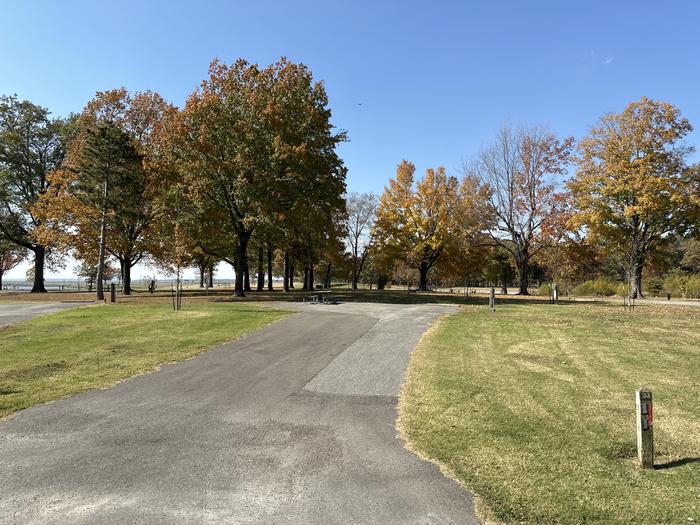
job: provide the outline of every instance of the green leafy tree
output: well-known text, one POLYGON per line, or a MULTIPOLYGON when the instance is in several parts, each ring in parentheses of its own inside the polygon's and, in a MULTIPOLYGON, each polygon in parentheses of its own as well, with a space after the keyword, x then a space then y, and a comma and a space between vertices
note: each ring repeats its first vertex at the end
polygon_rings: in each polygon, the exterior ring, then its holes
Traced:
POLYGON ((60 119, 51 119, 48 110, 27 101, 21 101, 15 96, 0 96, 0 235, 33 254, 34 264, 32 292, 46 292, 44 284, 44 270, 49 247, 37 241, 35 233, 42 223, 33 210, 35 203, 49 189, 50 183, 48 175, 61 164, 65 153, 64 138, 67 123, 60 119))
POLYGON ((512 264, 512 259, 509 251, 499 246, 491 248, 491 252, 483 269, 483 274, 486 279, 493 283, 500 283, 501 291, 502 294, 507 294, 508 285, 516 277, 516 271, 512 264))
MULTIPOLYGON (((89 261, 82 261, 76 269, 76 275, 85 280, 88 287, 88 291, 93 291, 93 288, 97 280, 99 269, 96 263, 89 261)), ((119 271, 113 267, 108 259, 105 263, 103 271, 103 283, 114 279, 119 275, 119 271)))

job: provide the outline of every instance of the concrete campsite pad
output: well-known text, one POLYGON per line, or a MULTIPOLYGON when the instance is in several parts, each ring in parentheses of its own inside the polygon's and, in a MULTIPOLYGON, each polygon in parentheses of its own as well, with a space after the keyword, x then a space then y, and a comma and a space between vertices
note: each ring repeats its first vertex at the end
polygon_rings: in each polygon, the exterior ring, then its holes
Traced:
POLYGON ((39 316, 63 310, 91 304, 91 302, 48 302, 44 303, 32 302, 10 302, 8 303, 0 303, 0 328, 12 324, 39 316))

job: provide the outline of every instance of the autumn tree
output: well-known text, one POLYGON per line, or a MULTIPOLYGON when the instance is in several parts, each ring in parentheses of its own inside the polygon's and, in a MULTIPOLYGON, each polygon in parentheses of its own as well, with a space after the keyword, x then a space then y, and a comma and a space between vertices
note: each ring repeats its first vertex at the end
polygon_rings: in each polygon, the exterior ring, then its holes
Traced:
POLYGON ((151 91, 129 93, 124 87, 99 93, 85 106, 81 119, 87 123, 112 122, 131 138, 136 150, 143 160, 143 167, 134 173, 140 193, 134 194, 127 213, 116 214, 110 224, 110 242, 107 247, 110 254, 119 262, 123 285, 123 293, 127 295, 131 294, 131 269, 145 258, 149 256, 154 249, 155 236, 153 227, 156 211, 154 204, 166 181, 155 173, 159 166, 154 158, 155 153, 154 137, 156 129, 160 127, 165 114, 173 110, 173 106, 165 101, 159 94, 151 91))
POLYGON ((562 223, 558 219, 566 203, 566 194, 559 189, 559 181, 565 174, 573 143, 572 137, 561 140, 551 134, 535 128, 529 129, 524 128, 514 129, 503 127, 492 144, 483 150, 475 162, 467 167, 467 171, 478 178, 489 190, 487 207, 490 224, 487 231, 492 243, 509 251, 513 256, 519 277, 519 294, 528 295, 528 271, 531 258, 550 244, 552 230, 562 223))
POLYGON ((19 265, 26 258, 26 249, 12 242, 5 239, 0 239, 0 291, 3 287, 2 280, 5 273, 19 265))
POLYGON ((642 273, 647 259, 670 235, 681 234, 697 225, 699 205, 697 173, 685 164, 693 149, 683 143, 683 138, 693 129, 687 119, 681 117, 679 110, 669 103, 643 98, 628 105, 622 113, 604 115, 579 144, 576 174, 569 183, 576 211, 573 222, 576 227, 584 227, 593 242, 599 242, 618 258, 625 272, 632 297, 642 297, 642 273))
POLYGON ((549 249, 541 251, 534 257, 534 261, 546 270, 547 274, 553 282, 567 286, 574 282, 582 282, 593 279, 602 274, 615 273, 615 268, 611 269, 611 262, 605 249, 599 245, 591 244, 591 239, 576 231, 570 231, 565 235, 554 239, 551 243, 549 249))
POLYGON ((33 211, 34 203, 48 190, 50 183, 47 175, 61 164, 64 154, 64 136, 65 122, 59 119, 51 119, 48 110, 27 101, 21 101, 15 96, 1 96, 0 101, 0 235, 17 245, 28 250, 33 254, 34 264, 32 292, 46 292, 44 284, 44 270, 48 249, 44 243, 36 241, 35 230, 43 224, 33 211))
POLYGON ((358 281, 363 269, 372 241, 372 230, 375 218, 378 201, 377 196, 373 193, 361 193, 354 192, 347 196, 346 213, 346 239, 350 252, 352 263, 352 271, 351 282, 353 291, 357 289, 358 281))
POLYGON ((233 262, 236 276, 235 294, 244 295, 244 278, 250 239, 261 223, 267 221, 288 223, 301 220, 314 224, 342 205, 342 197, 345 187, 345 169, 335 151, 335 146, 346 137, 333 131, 327 97, 322 83, 314 82, 310 71, 305 66, 282 60, 264 69, 240 59, 230 67, 215 60, 210 67, 210 76, 187 100, 182 111, 173 116, 164 135, 165 148, 172 157, 189 200, 193 217, 217 226, 205 243, 221 246, 234 245, 227 255, 203 245, 204 251, 233 262))
POLYGON ((143 158, 137 151, 131 136, 113 122, 100 122, 81 131, 80 135, 72 142, 63 165, 51 175, 51 190, 44 195, 36 205, 37 214, 44 218, 41 236, 67 246, 78 246, 81 259, 96 259, 98 271, 96 280, 98 300, 104 300, 103 277, 108 247, 112 241, 110 233, 141 212, 143 195, 143 158))
MULTIPOLYGON (((84 152, 84 141, 89 132, 103 124, 115 126, 123 135, 128 137, 134 149, 142 159, 141 165, 134 165, 135 171, 128 177, 133 187, 129 192, 128 206, 122 211, 117 210, 110 216, 106 226, 109 241, 105 247, 107 252, 119 262, 124 294, 131 294, 131 269, 155 249, 153 225, 155 212, 154 199, 168 183, 156 174, 156 163, 152 161, 154 147, 153 140, 154 131, 160 124, 164 113, 173 109, 157 94, 149 91, 131 94, 122 88, 98 92, 73 121, 73 137, 68 148, 68 165, 84 152)), ((42 199, 41 205, 35 208, 37 214, 52 222, 52 227, 71 233, 64 239, 63 247, 72 250, 78 259, 95 258, 95 239, 100 237, 99 226, 90 215, 79 215, 80 208, 70 193, 75 186, 72 182, 78 175, 77 171, 68 167, 52 177, 60 182, 61 192, 48 192, 42 199)), ((55 230, 48 238, 56 240, 58 235, 55 230)))
MULTIPOLYGON (((159 196, 155 204, 156 208, 156 218, 154 225, 158 246, 153 251, 153 261, 156 266, 167 274, 175 277, 178 293, 185 268, 195 264, 202 255, 195 237, 201 230, 193 227, 192 204, 186 196, 185 189, 180 182, 172 181, 159 196)), ((214 226, 210 226, 213 231, 214 226)))
POLYGON ((415 182, 415 166, 404 159, 397 167, 396 178, 391 179, 380 198, 377 210, 374 231, 378 249, 384 257, 405 262, 409 266, 419 271, 419 289, 426 290, 428 273, 448 252, 460 228, 461 203, 458 179, 446 175, 444 168, 428 169, 423 179, 415 182))
POLYGON ((679 262, 681 267, 686 270, 691 272, 700 273, 700 239, 693 239, 692 238, 683 240, 681 247, 681 259, 679 262))

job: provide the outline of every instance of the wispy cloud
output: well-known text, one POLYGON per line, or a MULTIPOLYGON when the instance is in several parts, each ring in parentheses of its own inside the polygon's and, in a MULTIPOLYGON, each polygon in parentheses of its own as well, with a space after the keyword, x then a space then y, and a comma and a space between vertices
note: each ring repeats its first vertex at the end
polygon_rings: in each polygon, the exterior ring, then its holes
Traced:
POLYGON ((602 53, 598 50, 592 49, 583 52, 579 62, 575 67, 573 74, 578 78, 589 78, 597 74, 603 74, 612 71, 613 66, 611 65, 615 62, 616 57, 610 53, 602 53))

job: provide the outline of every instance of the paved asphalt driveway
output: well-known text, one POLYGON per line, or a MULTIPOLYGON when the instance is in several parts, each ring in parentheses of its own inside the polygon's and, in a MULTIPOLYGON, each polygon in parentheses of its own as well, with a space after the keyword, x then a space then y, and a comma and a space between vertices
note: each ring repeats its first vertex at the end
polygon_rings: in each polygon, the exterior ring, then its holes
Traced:
POLYGON ((15 303, 0 303, 0 328, 13 323, 29 319, 38 316, 69 308, 74 308, 85 303, 75 302, 58 302, 46 303, 24 302, 17 302, 15 303))
POLYGON ((476 523, 469 495, 431 464, 406 451, 395 433, 397 395, 408 357, 421 334, 437 316, 451 311, 451 307, 435 305, 299 305, 301 311, 258 332, 183 362, 165 366, 158 372, 133 378, 107 390, 98 390, 28 409, 0 423, 0 523, 338 523, 415 524, 476 523))

